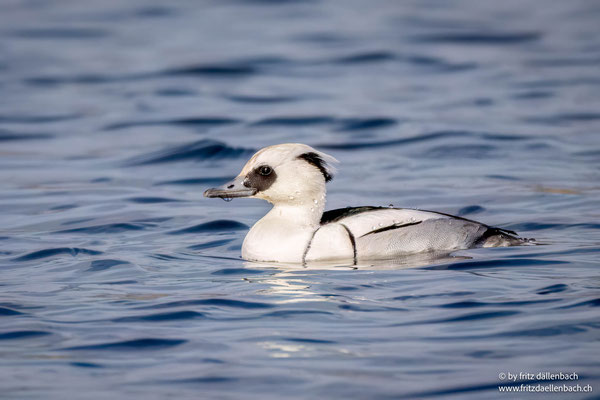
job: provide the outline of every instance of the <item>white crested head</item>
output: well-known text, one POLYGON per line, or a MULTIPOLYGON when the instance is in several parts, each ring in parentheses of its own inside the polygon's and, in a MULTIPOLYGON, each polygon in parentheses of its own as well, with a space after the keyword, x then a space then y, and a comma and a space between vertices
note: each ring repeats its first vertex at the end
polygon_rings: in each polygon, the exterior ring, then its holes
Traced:
POLYGON ((287 143, 267 147, 260 150, 251 157, 237 177, 231 182, 219 188, 210 189, 205 192, 205 197, 219 197, 223 198, 244 197, 252 197, 266 200, 274 204, 307 205, 308 201, 322 205, 325 197, 325 183, 332 179, 335 169, 332 164, 338 162, 335 158, 304 144, 294 143, 287 143))
POLYGON ((253 155, 243 168, 239 176, 243 178, 243 185, 256 189, 256 193, 251 197, 261 198, 275 204, 280 203, 289 203, 294 204, 308 201, 323 200, 325 193, 325 184, 332 179, 335 169, 332 164, 338 162, 335 158, 304 144, 294 143, 286 143, 263 148, 253 155))

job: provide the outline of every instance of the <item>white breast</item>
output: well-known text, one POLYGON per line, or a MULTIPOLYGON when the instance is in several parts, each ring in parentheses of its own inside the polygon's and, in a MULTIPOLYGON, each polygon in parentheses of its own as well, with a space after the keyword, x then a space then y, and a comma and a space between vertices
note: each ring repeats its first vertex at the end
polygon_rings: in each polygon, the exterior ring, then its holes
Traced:
POLYGON ((324 225, 315 232, 305 257, 305 261, 349 260, 354 261, 354 247, 353 242, 347 230, 340 224, 333 223, 333 224, 324 225))
POLYGON ((246 236, 242 246, 242 257, 247 260, 254 261, 272 261, 296 263, 302 263, 304 254, 309 242, 312 237, 316 227, 306 226, 301 226, 290 224, 286 219, 272 218, 263 218, 254 225, 246 236))

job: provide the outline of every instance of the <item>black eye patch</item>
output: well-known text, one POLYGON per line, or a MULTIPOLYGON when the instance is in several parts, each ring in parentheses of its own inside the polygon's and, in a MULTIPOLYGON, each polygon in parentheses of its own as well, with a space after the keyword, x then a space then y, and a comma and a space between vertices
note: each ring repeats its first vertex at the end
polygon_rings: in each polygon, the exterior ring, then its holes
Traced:
POLYGON ((246 178, 244 182, 244 186, 250 188, 254 188, 258 192, 267 190, 276 180, 277 176, 273 168, 267 165, 259 166, 246 175, 246 178))

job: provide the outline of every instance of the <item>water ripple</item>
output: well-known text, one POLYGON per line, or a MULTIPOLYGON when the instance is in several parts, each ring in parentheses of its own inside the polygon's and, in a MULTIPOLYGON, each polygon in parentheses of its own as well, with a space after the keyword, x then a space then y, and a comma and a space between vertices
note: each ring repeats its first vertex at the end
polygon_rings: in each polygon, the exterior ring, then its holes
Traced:
POLYGON ((371 118, 355 118, 343 120, 341 126, 337 129, 340 131, 351 131, 360 130, 377 129, 390 127, 395 125, 398 123, 395 119, 383 117, 375 117, 371 118))
POLYGON ((42 336, 51 335, 51 332, 41 331, 12 331, 10 332, 6 332, 0 333, 0 340, 12 340, 30 338, 36 338, 42 336))
POLYGON ((13 31, 11 35, 17 38, 51 40, 58 39, 63 40, 67 39, 72 40, 85 40, 103 38, 109 35, 108 31, 101 29, 77 27, 50 27, 48 28, 40 28, 24 29, 13 31))
POLYGON ((415 36, 412 38, 415 42, 424 43, 443 43, 469 45, 505 45, 525 43, 539 40, 543 36, 537 32, 492 32, 488 33, 476 32, 457 33, 451 32, 446 33, 426 34, 415 36))
POLYGON ((243 158, 254 153, 254 149, 231 147, 224 143, 212 140, 203 139, 192 143, 171 147, 161 150, 132 158, 125 163, 127 166, 137 166, 193 160, 200 161, 216 159, 239 158, 243 158))
POLYGON ((587 229, 591 229, 595 230, 600 229, 600 224, 594 223, 574 223, 570 224, 564 223, 553 223, 531 222, 521 222, 523 223, 511 224, 505 227, 506 229, 518 231, 535 231, 552 229, 553 230, 558 230, 578 228, 587 229))
POLYGON ((520 267, 532 267, 538 265, 548 265, 569 264, 569 261, 553 260, 543 260, 531 258, 514 258, 512 259, 484 260, 460 262, 450 264, 425 267, 427 269, 441 269, 439 270, 447 269, 451 270, 474 269, 479 268, 520 267))
POLYGON ((263 314, 259 318, 273 317, 278 318, 292 318, 297 316, 314 315, 335 315, 334 313, 325 311, 317 310, 311 310, 309 309, 305 310, 301 310, 295 309, 293 310, 279 310, 263 314))
POLYGON ((119 223, 118 223, 114 223, 112 224, 108 224, 91 226, 58 231, 53 232, 57 234, 73 233, 96 234, 103 234, 118 233, 130 231, 138 231, 146 229, 150 224, 119 223))
POLYGON ((107 270, 113 267, 120 265, 129 264, 126 262, 121 260, 105 259, 103 260, 96 260, 92 261, 90 267, 87 271, 91 272, 95 272, 107 270))
POLYGON ((42 124, 49 123, 66 121, 81 118, 83 115, 75 114, 67 114, 45 115, 17 115, 0 115, 0 123, 23 124, 42 124))
POLYGON ((228 181, 232 180, 236 177, 232 176, 228 176, 224 177, 211 177, 191 178, 174 180, 166 181, 162 181, 155 184, 156 185, 208 185, 221 184, 228 181))
POLYGON ((546 299, 542 300, 530 300, 508 301, 490 302, 486 302, 471 300, 460 301, 451 303, 447 303, 439 305, 438 307, 443 308, 460 309, 465 308, 494 307, 517 307, 530 305, 535 304, 543 304, 555 302, 560 301, 560 299, 546 299))
POLYGON ((476 214, 483 212, 486 210, 484 207, 477 205, 470 205, 472 206, 467 206, 460 209, 457 213, 458 216, 463 216, 467 215, 476 214))
POLYGON ((242 103, 261 104, 269 104, 273 103, 276 104, 296 101, 300 98, 296 96, 268 96, 246 95, 230 95, 225 97, 234 102, 242 103))
POLYGON ((521 313, 519 311, 513 310, 500 310, 498 311, 487 311, 464 314, 447 318, 403 322, 398 324, 394 324, 394 326, 405 326, 429 324, 442 324, 458 322, 469 322, 481 320, 493 319, 511 316, 521 313))
POLYGON ((169 232, 169 234, 183 234, 194 233, 209 232, 224 231, 243 230, 247 230, 249 227, 246 225, 236 221, 230 220, 216 220, 200 224, 179 230, 169 232))
POLYGON ((55 137, 54 135, 47 133, 22 133, 12 132, 2 129, 0 131, 0 142, 7 141, 16 141, 31 140, 50 139, 55 137))
POLYGON ((198 377, 186 378, 179 379, 175 379, 160 381, 161 383, 172 384, 199 384, 203 386, 203 387, 208 384, 217 384, 222 383, 226 384, 240 381, 240 379, 236 377, 228 376, 202 376, 198 377))
POLYGON ((132 351, 137 350, 143 351, 148 350, 156 350, 178 346, 187 342, 187 340, 179 339, 170 339, 148 338, 141 338, 138 339, 108 343, 102 343, 98 344, 77 346, 65 348, 64 350, 113 350, 117 351, 128 350, 132 351))
POLYGON ((69 365, 76 367, 83 368, 104 368, 104 366, 100 364, 87 362, 71 362, 69 365))
POLYGON ((148 204, 165 203, 178 202, 182 200, 160 197, 134 197, 132 198, 127 199, 128 202, 140 204, 148 204))
POLYGON ((14 261, 26 261, 42 259, 58 255, 65 255, 76 256, 80 254, 91 255, 98 255, 103 253, 100 251, 93 250, 82 248, 50 248, 46 249, 32 252, 16 258, 15 257, 14 261))
POLYGON ((338 58, 333 61, 336 63, 345 64, 368 63, 375 62, 388 61, 396 59, 395 54, 387 51, 370 51, 372 52, 367 52, 355 54, 338 58))
POLYGON ((568 285, 562 284, 557 284, 542 288, 536 291, 537 294, 542 295, 557 293, 559 293, 568 290, 568 285))
POLYGON ((185 310, 173 312, 161 313, 147 315, 133 316, 122 317, 110 320, 112 322, 158 322, 180 320, 187 320, 199 318, 204 318, 206 314, 194 311, 185 310))
POLYGON ((231 243, 234 239, 223 239, 219 240, 216 240, 204 243, 188 246, 189 249, 194 250, 200 250, 212 248, 219 247, 223 245, 231 243))
POLYGON ((523 119, 524 121, 532 123, 537 123, 550 125, 566 123, 579 122, 594 122, 600 120, 600 113, 592 112, 578 112, 574 113, 560 113, 548 116, 542 116, 528 117, 523 119))
POLYGON ((286 337, 287 338, 282 338, 283 340, 296 343, 321 344, 334 344, 338 343, 337 341, 320 339, 308 338, 286 337))
POLYGON ((225 125, 240 123, 241 121, 237 119, 225 117, 191 117, 189 118, 184 118, 160 120, 151 120, 129 121, 111 124, 104 127, 104 130, 119 130, 133 127, 150 126, 175 125, 194 127, 205 127, 225 125))
POLYGON ((288 116, 274 117, 262 119, 256 122, 252 123, 253 126, 307 126, 329 124, 333 123, 337 120, 334 118, 329 116, 315 115, 309 115, 305 116, 288 116))
POLYGON ((6 307, 0 307, 0 316, 8 316, 23 315, 23 313, 6 307))
POLYGON ((115 75, 94 73, 84 74, 60 75, 41 75, 28 77, 24 81, 25 83, 36 86, 48 86, 68 84, 92 84, 96 85, 103 84, 154 79, 164 77, 174 78, 184 76, 203 76, 216 78, 219 77, 229 78, 238 77, 244 77, 258 73, 264 67, 286 63, 287 59, 266 57, 237 61, 232 61, 220 63, 195 64, 173 67, 151 72, 143 72, 115 75))
POLYGON ((546 326, 548 327, 514 330, 500 333, 498 336, 503 337, 546 337, 579 334, 587 331, 586 327, 573 324, 562 324, 564 325, 546 326))
POLYGON ((153 309, 170 308, 185 307, 201 305, 245 309, 258 309, 273 308, 274 305, 262 302, 254 302, 230 299, 222 298, 210 298, 206 299, 182 300, 148 306, 139 307, 145 309, 149 308, 153 309))
POLYGON ((263 274, 267 272, 265 271, 255 269, 237 268, 225 268, 223 269, 216 270, 212 272, 211 271, 211 275, 226 275, 224 276, 233 275, 245 275, 243 276, 250 275, 263 274))
POLYGON ((587 300, 567 305, 559 308, 564 309, 576 308, 581 307, 600 307, 600 298, 596 298, 596 299, 587 300))
POLYGON ((424 142, 435 141, 444 138, 455 138, 474 137, 478 135, 474 132, 464 131, 439 131, 405 138, 380 141, 361 142, 335 143, 323 143, 318 145, 319 148, 334 150, 358 150, 370 148, 396 146, 424 142))

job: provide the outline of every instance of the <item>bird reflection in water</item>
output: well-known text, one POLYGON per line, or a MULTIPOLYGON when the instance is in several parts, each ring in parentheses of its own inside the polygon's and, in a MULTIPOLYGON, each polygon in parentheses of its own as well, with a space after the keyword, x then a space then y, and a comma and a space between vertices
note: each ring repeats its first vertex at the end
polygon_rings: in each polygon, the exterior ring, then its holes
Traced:
POLYGON ((340 271, 389 270, 394 270, 448 264, 463 260, 468 260, 473 258, 465 255, 454 255, 446 252, 442 253, 433 252, 408 255, 404 257, 388 260, 372 261, 356 264, 351 259, 344 262, 337 261, 325 262, 311 262, 303 264, 268 263, 264 262, 244 262, 244 267, 250 269, 271 270, 275 272, 266 276, 244 278, 250 282, 264 284, 270 287, 259 290, 258 293, 269 294, 277 294, 286 296, 279 303, 290 303, 308 301, 323 301, 323 295, 312 291, 311 287, 318 282, 311 282, 306 279, 317 275, 298 274, 304 271, 340 271))

